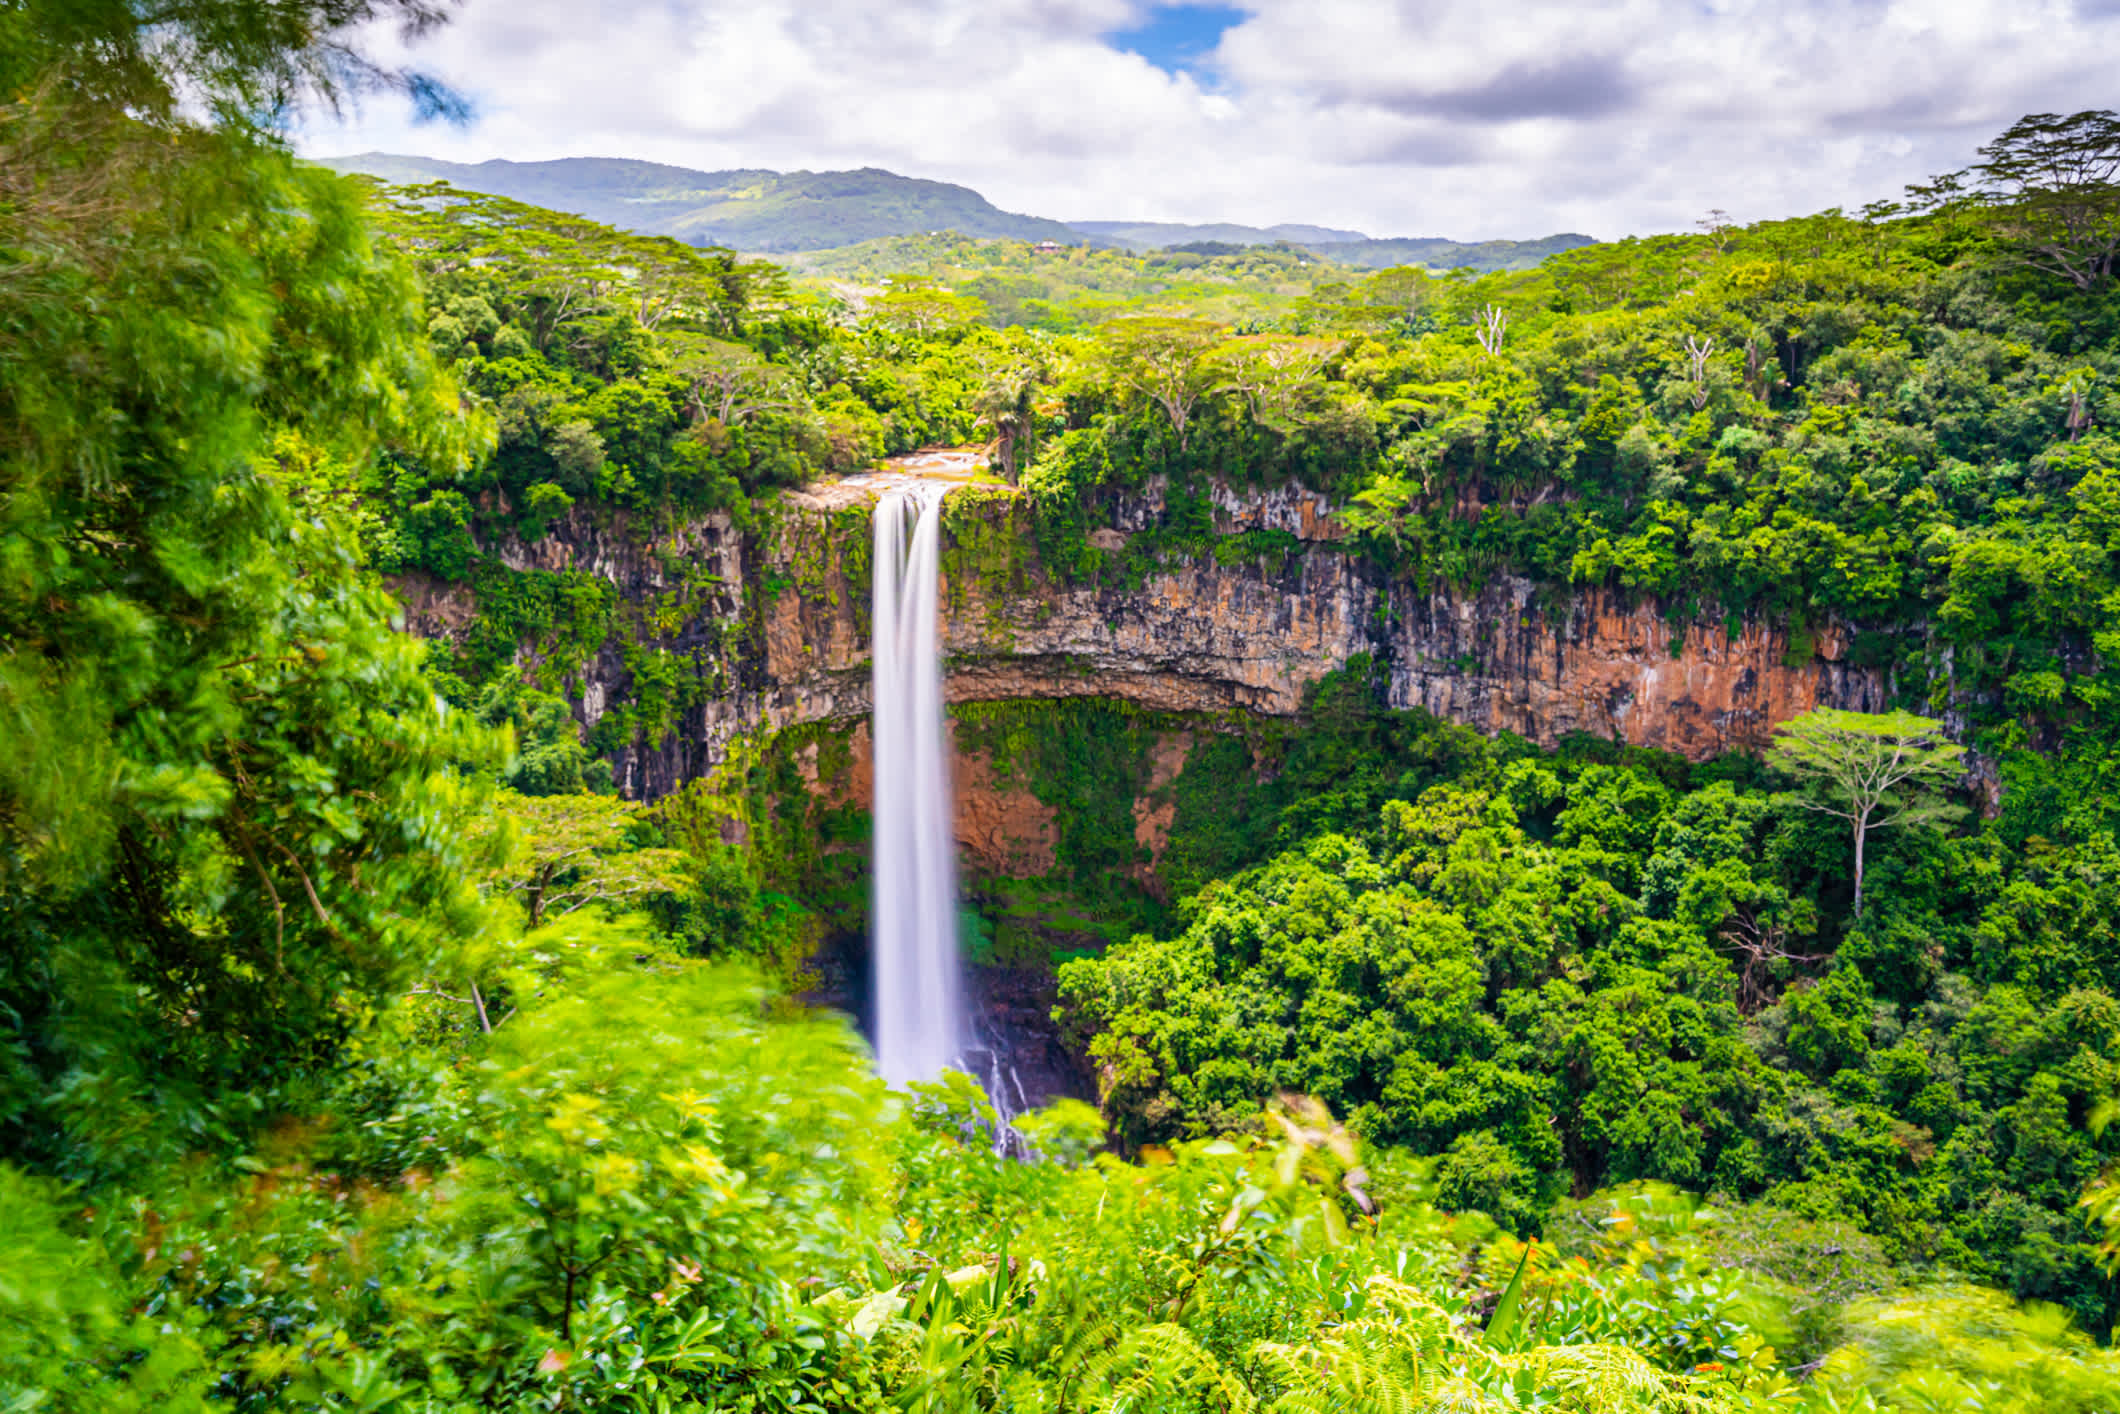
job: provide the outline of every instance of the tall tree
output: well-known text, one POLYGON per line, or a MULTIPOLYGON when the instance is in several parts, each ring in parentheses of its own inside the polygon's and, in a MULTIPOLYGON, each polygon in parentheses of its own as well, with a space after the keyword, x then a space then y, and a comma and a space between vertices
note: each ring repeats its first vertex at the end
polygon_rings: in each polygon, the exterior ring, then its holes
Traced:
POLYGON ((617 317, 658 318, 658 301, 651 291, 661 272, 652 266, 644 284, 628 280, 628 268, 639 268, 640 257, 625 248, 630 238, 585 218, 544 211, 502 197, 459 191, 445 181, 392 189, 383 195, 386 219, 430 277, 473 267, 491 267, 504 273, 502 312, 522 325, 541 354, 582 325, 617 317))
POLYGON ((943 336, 962 331, 979 322, 986 314, 986 304, 976 297, 957 293, 923 276, 895 275, 886 278, 887 291, 868 300, 867 315, 881 325, 920 338, 943 336))
POLYGON ((1931 204, 1967 199, 1987 208, 1997 229, 2022 264, 2064 278, 2081 290, 2092 290, 2112 277, 2120 257, 2120 111, 2089 110, 2067 115, 2044 113, 2027 115, 1979 150, 1982 160, 1963 173, 1953 173, 1911 192, 1931 204))
POLYGON ((1846 820, 1852 829, 1854 853, 1854 913, 1861 916, 1867 836, 1872 830, 1949 820, 1963 812, 1941 796, 1942 789, 1959 780, 1965 748, 1941 738, 1942 722, 1908 713, 1870 714, 1818 708, 1782 725, 1767 756, 1771 763, 1815 788, 1800 800, 1808 808, 1846 820))
POLYGON ((638 802, 584 792, 532 796, 503 792, 496 810, 476 829, 481 838, 492 832, 508 836, 506 859, 489 876, 492 882, 521 898, 530 928, 594 904, 623 912, 659 895, 684 895, 694 886, 695 862, 683 851, 637 845, 632 838, 645 810, 638 802))
POLYGON ((762 414, 789 411, 801 405, 800 392, 784 368, 768 362, 748 346, 681 333, 670 336, 671 371, 684 381, 686 406, 695 424, 713 420, 731 428, 762 414))
POLYGON ((1012 483, 1016 481, 1018 463, 1025 459, 1020 453, 1037 428, 1035 402, 1038 389, 1050 380, 1050 371, 1039 361, 1013 363, 993 372, 972 399, 971 409, 976 417, 975 426, 991 431, 1004 477, 1012 483))
POLYGON ((1161 409, 1176 434, 1181 452, 1187 448, 1193 412, 1215 386, 1217 372, 1207 355, 1223 336, 1222 327, 1206 320, 1161 316, 1128 316, 1110 321, 1105 327, 1107 352, 1116 378, 1161 409))
MULTIPOLYGON (((384 448, 419 458, 445 476, 466 468, 480 436, 430 355, 411 271, 372 241, 358 188, 295 161, 237 115, 214 129, 140 98, 128 115, 67 69, 0 106, 0 185, 29 199, 0 209, 0 244, 11 256, 0 302, 0 710, 10 748, 0 755, 0 1154, 85 1175, 144 1150, 185 1148, 237 1132, 323 1064, 371 1009, 477 925, 482 911, 461 863, 450 773, 488 749, 475 722, 445 717, 420 666, 422 647, 390 629, 391 604, 363 565, 352 495, 362 472, 384 448), (37 203, 54 193, 95 213, 76 223, 37 203)), ((306 42, 342 42, 332 20, 406 8, 293 3, 161 6, 99 4, 14 7, 0 24, 31 24, 57 68, 101 52, 213 94, 271 91, 329 58, 275 38, 293 16, 306 42)))
POLYGON ((1320 385, 1325 367, 1344 347, 1344 341, 1327 338, 1267 334, 1244 336, 1226 341, 1215 350, 1215 361, 1225 379, 1222 386, 1243 396, 1257 425, 1285 431, 1301 420, 1320 385))

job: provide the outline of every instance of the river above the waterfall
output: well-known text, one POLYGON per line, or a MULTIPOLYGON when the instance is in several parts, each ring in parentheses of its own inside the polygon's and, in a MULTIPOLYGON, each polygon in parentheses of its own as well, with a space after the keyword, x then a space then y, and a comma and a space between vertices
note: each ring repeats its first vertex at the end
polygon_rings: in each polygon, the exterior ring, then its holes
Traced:
POLYGON ((990 469, 983 447, 931 447, 886 458, 869 468, 832 480, 813 482, 787 495, 791 503, 829 510, 839 510, 866 504, 893 490, 906 490, 939 484, 948 487, 968 485, 1006 486, 990 469))

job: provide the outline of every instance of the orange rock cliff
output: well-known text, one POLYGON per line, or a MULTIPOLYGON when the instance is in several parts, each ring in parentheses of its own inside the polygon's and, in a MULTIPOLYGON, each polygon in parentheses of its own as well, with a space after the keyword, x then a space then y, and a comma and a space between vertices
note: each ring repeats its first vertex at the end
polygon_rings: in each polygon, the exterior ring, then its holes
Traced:
MULTIPOLYGON (((1528 580, 1497 576, 1474 594, 1421 588, 1344 547, 1325 498, 1297 487, 1262 493, 1216 490, 1217 531, 1284 530, 1299 547, 1291 554, 1226 564, 1211 556, 1169 563, 1137 584, 1062 583, 1039 565, 1027 506, 1006 490, 974 488, 952 493, 944 573, 946 692, 953 703, 1098 695, 1166 712, 1298 714, 1309 686, 1360 654, 1380 665, 1389 704, 1548 743, 1577 730, 1698 758, 1764 744, 1776 724, 1818 705, 1880 711, 1889 695, 1882 673, 1846 662, 1847 633, 1830 626, 1793 643, 1786 627, 1751 617, 1735 623, 1673 622, 1659 606, 1604 591, 1539 595, 1528 580)), ((702 686, 659 742, 638 742, 615 757, 625 792, 652 799, 717 768, 740 738, 807 722, 842 722, 864 747, 869 688, 867 516, 873 493, 830 487, 788 497, 771 529, 746 535, 716 515, 647 537, 633 524, 574 512, 541 542, 488 547, 511 568, 586 571, 610 581, 633 614, 635 642, 689 661, 702 686)), ((975 867, 1014 874, 1051 855, 1050 825, 1033 802, 990 787, 983 763, 959 756, 960 831, 975 867)), ((475 615, 469 589, 410 576, 399 583, 409 628, 432 637, 459 637, 475 615)), ((579 716, 590 726, 632 694, 624 646, 614 634, 573 683, 579 716)), ((1121 499, 1092 542, 1115 549, 1162 513, 1154 483, 1142 494, 1121 499)), ((1139 837, 1154 850, 1161 826, 1144 805, 1139 837)), ((1158 770, 1174 775, 1185 758, 1180 744, 1158 770)), ((536 668, 538 645, 525 644, 517 661, 536 668)))

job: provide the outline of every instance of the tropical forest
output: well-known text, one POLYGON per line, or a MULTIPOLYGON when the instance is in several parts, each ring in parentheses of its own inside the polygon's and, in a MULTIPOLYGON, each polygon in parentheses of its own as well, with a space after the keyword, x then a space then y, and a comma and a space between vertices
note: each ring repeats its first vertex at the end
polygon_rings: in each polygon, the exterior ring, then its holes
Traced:
POLYGON ((459 119, 462 100, 372 37, 446 26, 431 0, 0 0, 0 1411, 2095 1414, 2120 1409, 2120 113, 2005 114, 1954 171, 1866 204, 1679 233, 1519 241, 1155 240, 941 219, 873 172, 831 198, 917 203, 893 226, 817 214, 826 183, 765 185, 805 232, 742 247, 471 185, 480 170, 337 170, 298 156, 290 123, 363 97, 459 119))

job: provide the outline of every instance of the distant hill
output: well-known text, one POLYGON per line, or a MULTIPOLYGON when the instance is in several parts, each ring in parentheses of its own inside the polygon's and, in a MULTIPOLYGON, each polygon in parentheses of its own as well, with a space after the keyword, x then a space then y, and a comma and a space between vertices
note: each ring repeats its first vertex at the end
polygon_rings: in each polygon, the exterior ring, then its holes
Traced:
POLYGON ((381 152, 325 160, 321 164, 339 171, 364 173, 394 183, 446 180, 459 188, 498 195, 629 229, 762 254, 827 249, 883 237, 952 230, 971 236, 1080 244, 1083 238, 1061 222, 1003 212, 970 188, 871 169, 838 172, 702 171, 627 159, 579 158, 523 163, 498 160, 468 165, 381 152))
POLYGON ((1361 232, 1301 224, 1255 227, 1237 224, 1087 221, 1068 223, 1002 211, 970 188, 868 168, 855 171, 781 173, 760 169, 707 172, 630 159, 578 158, 522 163, 500 160, 465 165, 415 156, 368 153, 324 160, 321 165, 397 183, 445 180, 462 189, 493 194, 635 230, 767 255, 831 250, 879 239, 953 231, 967 237, 1096 246, 1136 252, 1180 247, 1248 247, 1290 242, 1340 264, 1372 269, 1405 264, 1486 271, 1530 268, 1551 253, 1593 243, 1588 236, 1565 234, 1524 242, 1461 243, 1431 238, 1371 239, 1361 232))
POLYGON ((1591 237, 1577 233, 1564 233, 1527 241, 1495 241, 1463 243, 1437 238, 1364 239, 1360 241, 1312 245, 1317 254, 1339 263, 1373 270, 1408 264, 1435 269, 1467 268, 1483 272, 1533 268, 1552 254, 1598 243, 1591 237))
POLYGON ((1264 245, 1284 241, 1302 244, 1361 242, 1370 239, 1362 232, 1299 224, 1286 224, 1263 228, 1228 223, 1196 224, 1157 222, 1077 221, 1067 223, 1075 230, 1121 248, 1140 251, 1206 242, 1234 245, 1264 245))
POLYGON ((1335 263, 1374 270, 1399 265, 1415 265, 1438 269, 1467 268, 1483 272, 1532 268, 1552 253, 1596 243, 1591 237, 1570 232, 1529 241, 1456 242, 1440 238, 1372 238, 1360 232, 1300 224, 1286 224, 1263 228, 1234 224, 1192 224, 1149 222, 1075 221, 1068 224, 1099 242, 1137 253, 1175 249, 1215 254, 1226 248, 1292 243, 1335 263))

